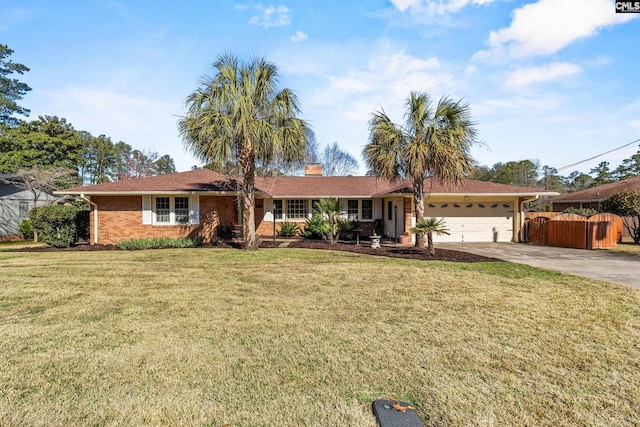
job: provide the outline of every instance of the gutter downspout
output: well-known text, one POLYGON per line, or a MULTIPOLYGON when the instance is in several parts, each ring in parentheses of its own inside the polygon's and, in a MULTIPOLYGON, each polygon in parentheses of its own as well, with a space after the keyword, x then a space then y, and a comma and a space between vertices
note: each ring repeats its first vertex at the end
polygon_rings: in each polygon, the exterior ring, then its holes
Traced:
POLYGON ((90 200, 90 199, 83 194, 80 194, 80 198, 88 202, 90 205, 94 207, 94 239, 94 244, 98 244, 98 205, 90 200))
POLYGON ((523 233, 524 225, 524 218, 525 220, 523 213, 524 207, 522 206, 526 203, 538 200, 539 196, 537 195, 533 197, 528 199, 525 199, 520 202, 519 215, 519 223, 518 242, 524 242, 524 236, 520 235, 523 233))

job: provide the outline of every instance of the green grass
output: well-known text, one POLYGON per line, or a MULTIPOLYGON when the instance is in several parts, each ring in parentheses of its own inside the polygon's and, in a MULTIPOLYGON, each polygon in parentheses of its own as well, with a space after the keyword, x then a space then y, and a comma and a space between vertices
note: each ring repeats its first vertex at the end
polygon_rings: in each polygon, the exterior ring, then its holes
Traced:
POLYGON ((0 252, 9 250, 22 249, 20 248, 32 247, 47 246, 43 243, 36 243, 31 240, 16 240, 14 241, 0 241, 0 252))
POLYGON ((375 398, 397 398, 412 402, 427 425, 634 425, 640 417, 640 290, 508 263, 459 264, 392 259, 326 251, 275 249, 248 252, 226 249, 176 249, 172 250, 34 253, 0 253, 0 426, 102 425, 309 426, 375 426, 369 405, 375 398))
POLYGON ((608 251, 616 253, 624 253, 624 254, 640 256, 640 244, 636 244, 632 241, 626 242, 619 244, 613 249, 609 249, 608 251))

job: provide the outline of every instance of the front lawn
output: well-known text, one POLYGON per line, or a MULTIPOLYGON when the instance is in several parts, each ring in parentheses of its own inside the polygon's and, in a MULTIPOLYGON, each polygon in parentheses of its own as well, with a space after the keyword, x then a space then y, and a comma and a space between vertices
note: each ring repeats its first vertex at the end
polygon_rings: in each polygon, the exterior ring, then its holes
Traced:
POLYGON ((640 244, 636 244, 632 242, 626 242, 619 244, 614 248, 609 250, 610 252, 621 253, 640 256, 640 244))
POLYGON ((428 425, 634 425, 640 418, 640 290, 508 263, 461 264, 384 258, 341 252, 289 249, 264 249, 252 252, 203 248, 166 250, 32 253, 0 252, 0 426, 106 425, 307 426, 375 426, 370 405, 375 398, 396 398, 411 402, 428 425))

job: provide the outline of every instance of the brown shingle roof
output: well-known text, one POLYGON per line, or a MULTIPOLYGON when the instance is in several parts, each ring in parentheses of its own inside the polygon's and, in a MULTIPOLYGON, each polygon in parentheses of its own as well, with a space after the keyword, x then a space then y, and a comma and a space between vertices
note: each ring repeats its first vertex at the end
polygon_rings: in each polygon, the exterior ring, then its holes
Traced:
POLYGON ((398 183, 392 184, 387 180, 380 179, 373 177, 351 176, 347 177, 329 176, 282 176, 284 177, 264 178, 256 178, 256 187, 273 197, 346 197, 350 196, 355 197, 369 197, 375 194, 383 192, 389 192, 398 186, 398 183))
POLYGON ((550 198, 548 202, 562 202, 595 201, 601 201, 628 188, 636 189, 640 191, 640 176, 639 176, 599 186, 571 193, 564 194, 556 197, 550 198))
POLYGON ((83 186, 71 188, 56 193, 65 194, 100 194, 123 193, 146 193, 169 192, 226 192, 235 190, 235 181, 230 180, 227 176, 214 172, 208 169, 199 169, 192 171, 170 174, 105 183, 89 186, 83 186))
MULTIPOLYGON (((283 176, 270 178, 256 177, 256 190, 274 197, 288 198, 297 197, 321 198, 326 197, 363 197, 380 196, 393 193, 412 193, 411 184, 407 181, 391 182, 387 180, 366 176, 346 177, 324 176, 283 176)), ((120 193, 135 194, 185 192, 234 192, 238 184, 234 179, 207 169, 200 169, 194 171, 114 182, 71 188, 57 193, 62 194, 116 194, 120 193)), ((538 189, 471 180, 466 180, 462 185, 455 187, 443 186, 438 179, 426 179, 425 184, 425 191, 434 194, 478 194, 547 195, 558 194, 538 189)))
MULTIPOLYGON (((424 187, 425 193, 429 193, 433 195, 460 194, 464 195, 469 194, 509 194, 526 196, 529 195, 553 195, 557 193, 535 188, 509 185, 468 179, 458 186, 444 185, 439 179, 429 178, 424 180, 424 187)), ((408 193, 412 192, 410 183, 405 182, 403 187, 397 188, 395 192, 404 192, 408 193)))

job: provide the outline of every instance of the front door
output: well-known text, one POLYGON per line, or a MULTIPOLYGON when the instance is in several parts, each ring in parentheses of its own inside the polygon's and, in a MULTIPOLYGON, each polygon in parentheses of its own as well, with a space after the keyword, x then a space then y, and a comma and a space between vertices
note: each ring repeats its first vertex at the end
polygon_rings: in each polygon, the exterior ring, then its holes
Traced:
POLYGON ((392 198, 385 198, 383 202, 384 228, 384 232, 387 236, 395 238, 400 234, 404 232, 404 201, 402 197, 394 197, 392 198))

